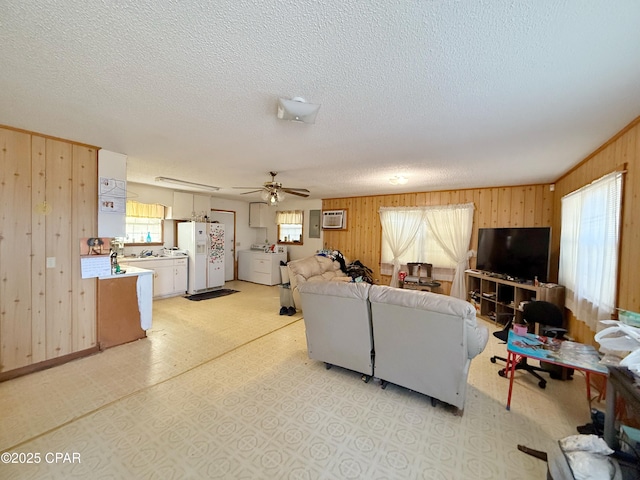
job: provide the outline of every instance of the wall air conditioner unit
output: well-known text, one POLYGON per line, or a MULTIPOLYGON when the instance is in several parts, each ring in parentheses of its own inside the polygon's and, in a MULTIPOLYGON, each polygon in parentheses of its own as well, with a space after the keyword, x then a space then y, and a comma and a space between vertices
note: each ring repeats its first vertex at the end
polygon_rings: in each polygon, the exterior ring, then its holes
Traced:
POLYGON ((346 229, 346 210, 327 210, 322 212, 322 229, 346 229))

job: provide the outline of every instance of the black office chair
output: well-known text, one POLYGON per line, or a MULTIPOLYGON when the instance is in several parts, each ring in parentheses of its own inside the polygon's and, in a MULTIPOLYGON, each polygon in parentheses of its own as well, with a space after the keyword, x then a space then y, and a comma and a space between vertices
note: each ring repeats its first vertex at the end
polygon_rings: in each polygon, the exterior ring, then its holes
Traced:
MULTIPOLYGON (((536 323, 540 324, 540 334, 558 339, 562 339, 567 330, 563 328, 564 322, 563 314, 559 307, 552 303, 544 301, 534 301, 526 304, 523 309, 523 319, 525 323, 531 325, 536 323)), ((527 363, 527 359, 524 358, 516 365, 515 370, 524 370, 531 374, 539 380, 538 386, 544 389, 546 386, 546 380, 537 372, 542 372, 550 374, 551 378, 562 378, 573 373, 570 369, 563 373, 556 365, 541 362, 540 368, 527 363)), ((504 329, 493 333, 494 336, 507 344, 508 334, 513 322, 513 316, 511 316, 504 329)), ((506 363, 507 358, 494 356, 489 360, 494 364, 498 359, 506 363)), ((506 367, 498 372, 500 376, 506 377, 506 367)))

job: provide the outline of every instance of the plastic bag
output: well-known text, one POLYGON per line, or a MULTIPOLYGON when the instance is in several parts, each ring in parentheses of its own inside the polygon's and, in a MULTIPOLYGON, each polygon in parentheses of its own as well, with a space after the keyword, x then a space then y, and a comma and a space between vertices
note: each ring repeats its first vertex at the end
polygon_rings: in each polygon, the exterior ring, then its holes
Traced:
POLYGON ((640 330, 636 327, 630 326, 618 321, 610 320, 602 320, 601 323, 605 325, 613 325, 597 333, 594 338, 601 346, 611 350, 628 351, 632 351, 640 347, 640 330))
POLYGON ((615 320, 604 320, 600 322, 605 325, 612 325, 595 334, 594 338, 601 346, 605 350, 621 352, 627 353, 619 364, 626 367, 637 374, 640 374, 640 329, 615 320))

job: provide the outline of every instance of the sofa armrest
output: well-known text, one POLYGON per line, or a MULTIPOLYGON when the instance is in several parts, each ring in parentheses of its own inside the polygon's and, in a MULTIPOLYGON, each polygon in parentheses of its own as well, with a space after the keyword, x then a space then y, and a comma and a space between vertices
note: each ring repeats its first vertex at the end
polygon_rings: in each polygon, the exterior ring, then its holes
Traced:
POLYGON ((487 327, 475 323, 467 319, 465 322, 465 331, 467 342, 467 348, 468 358, 472 359, 481 353, 484 349, 488 341, 489 332, 487 327))

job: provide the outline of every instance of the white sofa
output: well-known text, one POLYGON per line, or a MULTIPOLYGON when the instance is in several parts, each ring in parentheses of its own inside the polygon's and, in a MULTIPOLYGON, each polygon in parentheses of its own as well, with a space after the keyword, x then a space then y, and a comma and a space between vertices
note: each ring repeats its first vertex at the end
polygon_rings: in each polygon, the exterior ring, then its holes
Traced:
POLYGON ((477 324, 475 308, 467 302, 451 297, 427 292, 364 284, 306 282, 299 287, 305 321, 309 357, 376 377, 382 381, 400 385, 457 407, 461 413, 464 407, 470 361, 485 349, 488 338, 488 328, 477 324))
POLYGON ((352 281, 350 277, 340 269, 340 263, 322 255, 315 255, 301 259, 288 262, 290 287, 292 292, 294 303, 297 309, 301 309, 301 301, 298 286, 307 282, 321 282, 338 281, 347 282, 352 281))

